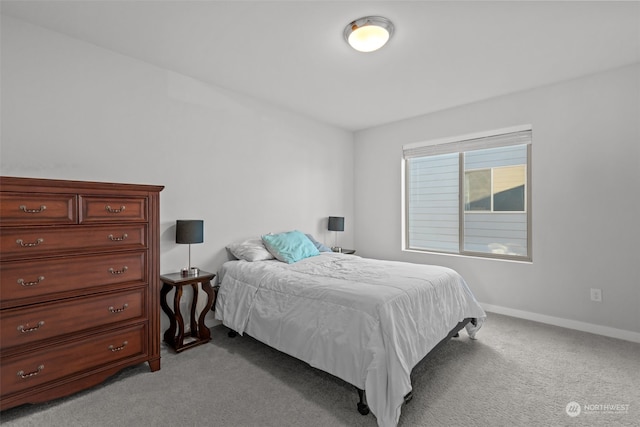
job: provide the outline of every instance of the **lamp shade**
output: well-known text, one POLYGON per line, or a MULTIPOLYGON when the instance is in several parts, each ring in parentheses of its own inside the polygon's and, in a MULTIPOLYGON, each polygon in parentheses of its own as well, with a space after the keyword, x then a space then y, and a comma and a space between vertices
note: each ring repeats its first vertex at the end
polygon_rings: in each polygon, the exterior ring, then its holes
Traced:
POLYGON ((329 217, 328 226, 328 230, 331 231, 344 231, 344 217, 329 217))
POLYGON ((203 220, 177 220, 176 225, 176 243, 183 244, 203 243, 203 220))

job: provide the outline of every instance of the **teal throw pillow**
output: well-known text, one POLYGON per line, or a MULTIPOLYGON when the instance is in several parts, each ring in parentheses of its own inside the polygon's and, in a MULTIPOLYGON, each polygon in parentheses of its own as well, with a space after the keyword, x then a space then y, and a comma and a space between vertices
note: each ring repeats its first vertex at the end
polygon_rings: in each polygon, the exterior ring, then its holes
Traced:
POLYGON ((319 251, 320 252, 333 252, 330 248, 319 242, 310 234, 305 234, 308 239, 314 244, 319 251))
POLYGON ((266 235, 262 236, 263 243, 269 252, 277 259, 290 264, 312 256, 320 255, 315 245, 300 231, 295 230, 289 232, 266 235))

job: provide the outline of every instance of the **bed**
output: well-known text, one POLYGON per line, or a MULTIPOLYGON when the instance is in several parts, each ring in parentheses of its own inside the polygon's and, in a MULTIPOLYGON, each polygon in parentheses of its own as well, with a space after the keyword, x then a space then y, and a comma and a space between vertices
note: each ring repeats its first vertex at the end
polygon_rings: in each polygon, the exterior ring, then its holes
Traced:
POLYGON ((226 262, 220 272, 221 281, 215 304, 215 317, 235 333, 246 334, 270 346, 331 374, 355 386, 360 392, 359 410, 365 414, 365 404, 376 417, 379 427, 397 426, 402 404, 411 393, 410 373, 413 367, 441 342, 451 336, 464 326, 470 337, 474 338, 486 315, 461 276, 453 270, 445 267, 368 259, 339 253, 322 252, 290 263, 275 259, 246 260, 242 259, 226 262), (366 404, 362 399, 366 391, 366 404))

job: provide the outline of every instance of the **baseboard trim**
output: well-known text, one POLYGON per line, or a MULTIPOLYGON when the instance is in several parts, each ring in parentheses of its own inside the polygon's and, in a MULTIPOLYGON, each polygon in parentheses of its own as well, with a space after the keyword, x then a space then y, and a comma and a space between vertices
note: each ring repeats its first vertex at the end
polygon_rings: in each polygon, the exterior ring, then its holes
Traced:
POLYGON ((633 342, 640 343, 640 333, 578 321, 551 316, 520 310, 490 304, 480 303, 486 311, 509 316, 538 322, 566 328, 624 340, 633 342))

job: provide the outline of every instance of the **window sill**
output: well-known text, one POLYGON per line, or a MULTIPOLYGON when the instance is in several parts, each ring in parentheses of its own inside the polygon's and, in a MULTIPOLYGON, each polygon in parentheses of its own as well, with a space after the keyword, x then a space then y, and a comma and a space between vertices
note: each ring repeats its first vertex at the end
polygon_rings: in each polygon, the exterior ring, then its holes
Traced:
POLYGON ((488 255, 481 255, 461 254, 442 252, 423 250, 403 248, 402 252, 431 255, 462 258, 495 261, 515 263, 524 264, 533 264, 532 259, 517 259, 505 258, 488 255))

